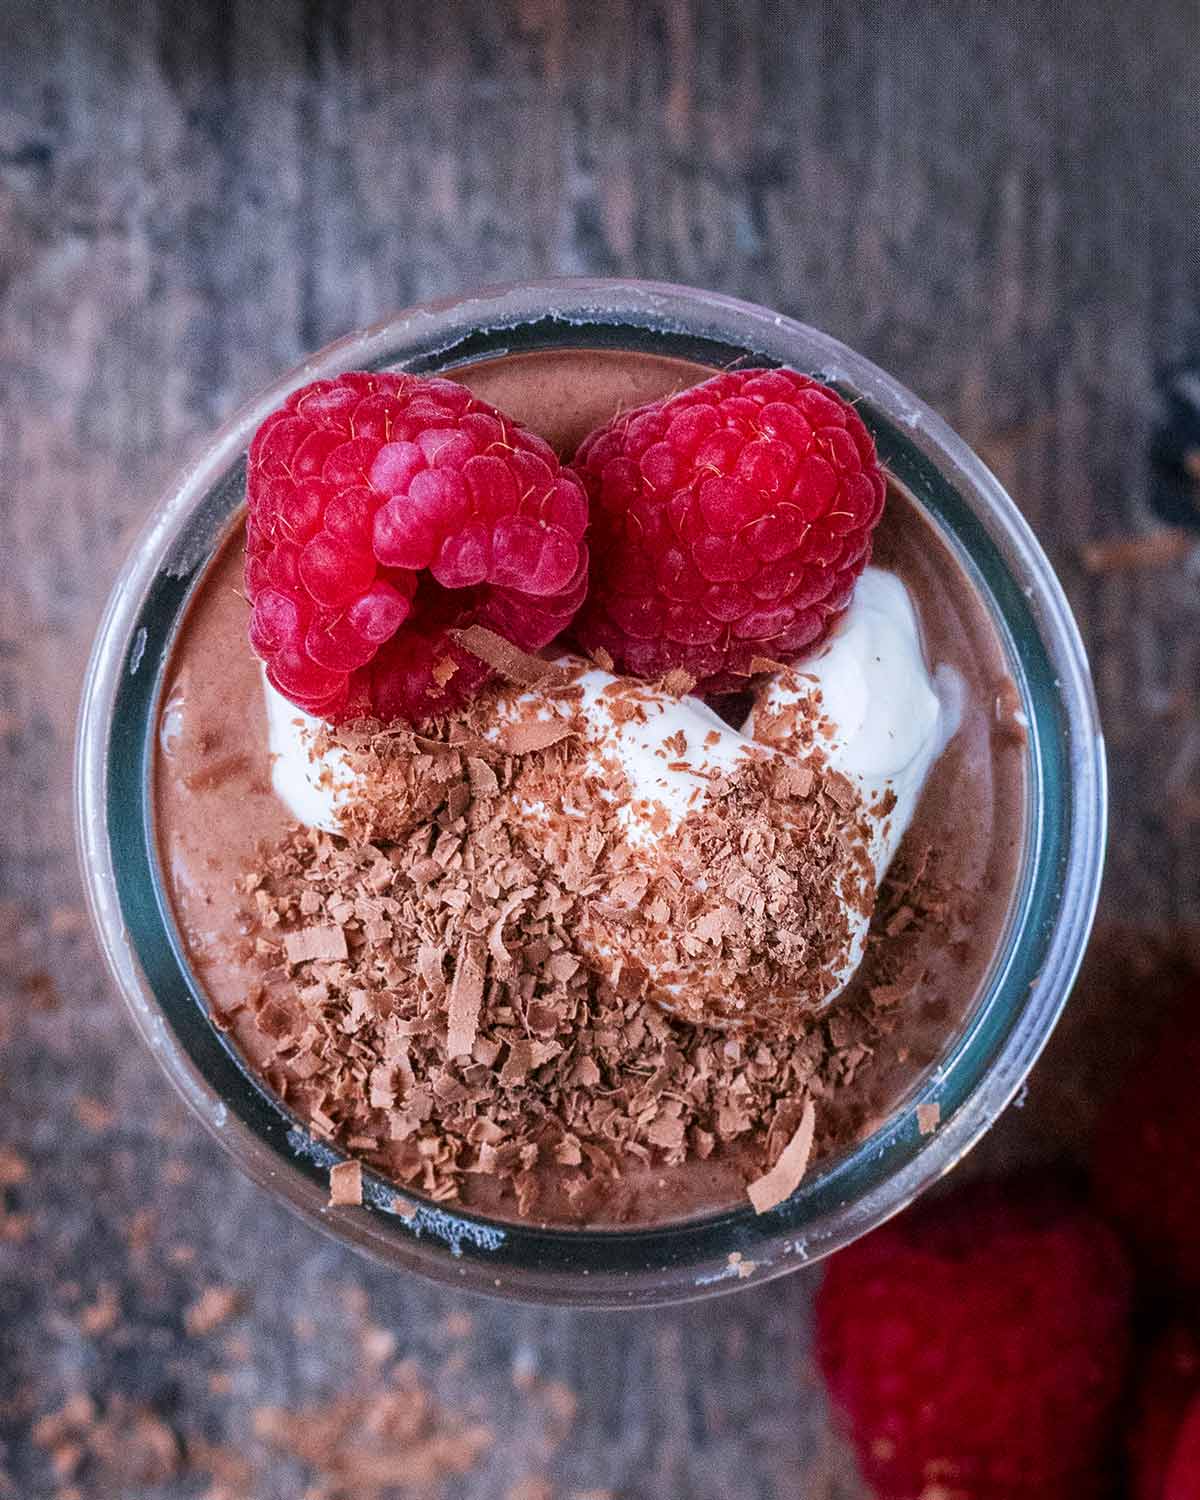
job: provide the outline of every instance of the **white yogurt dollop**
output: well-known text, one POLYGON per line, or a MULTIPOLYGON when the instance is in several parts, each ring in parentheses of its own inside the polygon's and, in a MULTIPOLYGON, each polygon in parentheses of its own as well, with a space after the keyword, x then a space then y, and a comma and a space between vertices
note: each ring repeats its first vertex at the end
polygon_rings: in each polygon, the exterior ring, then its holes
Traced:
POLYGON ((930 768, 957 731, 961 719, 963 686, 956 672, 943 664, 931 678, 924 658, 916 613, 905 585, 893 574, 870 566, 859 579, 851 605, 817 655, 773 675, 757 688, 755 706, 742 730, 752 739, 756 734, 783 751, 803 756, 806 749, 782 733, 789 709, 811 701, 826 732, 818 732, 816 742, 830 767, 851 779, 869 810, 890 792, 896 801, 888 816, 871 818, 872 858, 878 880, 884 875, 912 818, 930 768))
MULTIPOLYGON (((711 775, 732 773, 747 754, 762 752, 699 699, 672 697, 643 683, 633 684, 601 669, 588 667, 572 684, 582 692, 579 701, 561 705, 561 712, 572 715, 588 755, 587 771, 593 773, 601 797, 615 798, 603 785, 603 762, 616 763, 629 787, 629 797, 616 811, 629 843, 642 847, 675 828, 708 795, 711 775), (627 716, 631 687, 641 715, 627 716)), ((551 716, 554 710, 543 694, 533 690, 498 700, 498 722, 494 737, 499 737, 504 723, 551 716)), ((538 819, 548 816, 545 807, 522 805, 519 810, 538 819)), ((568 814, 586 817, 589 809, 568 806, 568 814)))
POLYGON ((317 757, 315 747, 323 721, 303 711, 284 698, 268 681, 264 669, 262 678, 268 725, 268 743, 273 790, 295 820, 303 825, 336 832, 340 829, 337 812, 346 802, 358 779, 341 750, 332 746, 317 757))

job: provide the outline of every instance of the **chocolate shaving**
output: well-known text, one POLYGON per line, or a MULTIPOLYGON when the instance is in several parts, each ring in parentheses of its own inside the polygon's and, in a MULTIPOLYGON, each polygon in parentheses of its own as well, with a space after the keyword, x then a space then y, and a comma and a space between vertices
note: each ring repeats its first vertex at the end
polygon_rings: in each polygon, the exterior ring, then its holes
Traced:
POLYGON ((1197 545, 1195 537, 1182 528, 1169 528, 1138 536, 1121 537, 1086 543, 1081 550, 1084 568, 1089 574, 1098 575, 1168 566, 1185 558, 1197 545))
POLYGON ((474 756, 468 756, 466 761, 472 795, 478 798, 488 798, 496 795, 499 790, 499 783, 494 770, 485 760, 474 756))
POLYGON ((662 679, 662 690, 672 697, 681 698, 691 693, 696 685, 696 679, 693 675, 681 668, 675 668, 668 672, 662 679))
POLYGON ((450 635, 457 645, 482 661, 507 680, 524 687, 565 684, 572 674, 557 664, 522 650, 501 636, 481 626, 474 625, 464 629, 451 631, 450 635))
POLYGON ((453 1058, 470 1054, 476 1039, 484 986, 486 962, 483 945, 476 939, 464 937, 457 956, 454 976, 449 993, 447 1040, 447 1055, 453 1058))
POLYGON ((936 1101, 919 1104, 916 1109, 916 1116, 919 1133, 923 1136, 933 1133, 937 1128, 940 1122, 940 1105, 936 1101))
POLYGON ((354 1206, 362 1204, 362 1164, 358 1161, 353 1160, 338 1163, 331 1167, 329 1175, 330 1183, 329 1206, 354 1206))
POLYGON ((289 963, 295 965, 314 960, 340 961, 346 959, 348 954, 345 932, 339 925, 316 925, 285 935, 284 947, 289 963))
POLYGON ((497 736, 497 744, 507 754, 519 756, 547 749, 572 735, 574 731, 570 723, 564 720, 558 719, 549 721, 527 720, 502 726, 497 736))
POLYGON ((242 1300, 240 1293, 234 1288, 223 1286, 210 1286, 203 1291, 198 1299, 187 1308, 184 1315, 185 1328, 191 1336, 203 1336, 221 1326, 237 1314, 241 1308, 242 1300))
POLYGON ((799 1126, 776 1162, 768 1172, 748 1185, 747 1192, 756 1214, 762 1214, 777 1206, 790 1196, 799 1186, 807 1170, 813 1146, 815 1130, 815 1107, 810 1097, 806 1101, 799 1126))

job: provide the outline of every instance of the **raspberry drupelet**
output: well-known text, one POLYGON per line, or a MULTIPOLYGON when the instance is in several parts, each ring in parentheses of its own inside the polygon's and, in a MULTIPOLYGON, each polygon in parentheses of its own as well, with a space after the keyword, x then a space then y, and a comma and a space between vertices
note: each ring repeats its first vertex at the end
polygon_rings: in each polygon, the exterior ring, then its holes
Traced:
POLYGON ((815 647, 849 601, 856 581, 870 559, 872 531, 882 512, 886 488, 872 438, 851 405, 816 381, 787 369, 748 369, 720 374, 676 396, 623 414, 585 439, 574 460, 591 500, 593 576, 587 600, 573 630, 587 651, 606 650, 620 671, 651 679, 677 667, 690 673, 704 694, 742 687, 757 657, 788 663, 815 647))
POLYGON ((299 707, 336 723, 366 713, 384 720, 420 721, 465 703, 491 673, 485 664, 455 644, 452 632, 475 624, 488 627, 527 651, 546 646, 571 622, 587 591, 587 503, 582 486, 543 440, 452 381, 399 374, 353 372, 299 389, 260 426, 249 452, 245 583, 252 606, 250 638, 275 689, 299 707))

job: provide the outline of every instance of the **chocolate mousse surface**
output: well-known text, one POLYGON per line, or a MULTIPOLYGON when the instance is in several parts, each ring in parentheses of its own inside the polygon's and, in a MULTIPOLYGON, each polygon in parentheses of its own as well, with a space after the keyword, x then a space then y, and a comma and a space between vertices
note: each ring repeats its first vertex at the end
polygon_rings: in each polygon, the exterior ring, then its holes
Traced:
MULTIPOLYGON (((572 946, 574 903, 569 875, 535 868, 498 811, 501 789, 530 770, 552 777, 562 745, 532 743, 486 757, 451 730, 417 744, 407 732, 356 741, 358 753, 392 770, 419 753, 445 788, 414 835, 385 840, 298 830, 272 788, 261 670, 247 643, 239 521, 199 583, 165 676, 155 791, 160 857, 190 961, 216 1020, 267 1086, 319 1136, 337 1143, 410 1192, 507 1218, 604 1225, 664 1222, 742 1203, 751 1184, 756 1207, 787 1191, 808 1163, 860 1138, 901 1102, 945 1049, 975 1002, 1011 905, 1025 820, 1025 747, 1002 647, 970 581, 912 500, 894 483, 874 543, 874 563, 902 579, 915 603, 928 663, 951 666, 964 684, 961 725, 930 771, 915 816, 881 887, 864 964, 829 1010, 785 1029, 700 1027, 595 980, 572 946)), ((610 351, 566 350, 501 358, 449 373, 569 454, 585 434, 618 411, 687 387, 712 373, 686 361, 610 351)))

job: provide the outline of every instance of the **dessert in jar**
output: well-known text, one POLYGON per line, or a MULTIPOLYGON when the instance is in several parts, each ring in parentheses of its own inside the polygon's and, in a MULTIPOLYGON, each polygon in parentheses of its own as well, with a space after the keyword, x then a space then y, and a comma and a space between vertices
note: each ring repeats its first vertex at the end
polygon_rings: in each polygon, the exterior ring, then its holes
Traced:
POLYGON ((249 454, 248 505, 197 588, 165 678, 155 779, 158 842, 180 929, 217 1023, 269 1089, 314 1132, 394 1183, 400 1196, 456 1204, 502 1219, 595 1226, 663 1223, 748 1201, 765 1211, 792 1192, 816 1159, 867 1134, 940 1053, 978 991, 1011 905, 1023 819, 1025 747, 1004 651, 975 587, 909 495, 880 468, 867 428, 837 393, 786 369, 723 371, 641 352, 577 349, 505 356, 424 378, 361 372, 300 389, 262 426, 249 454))

